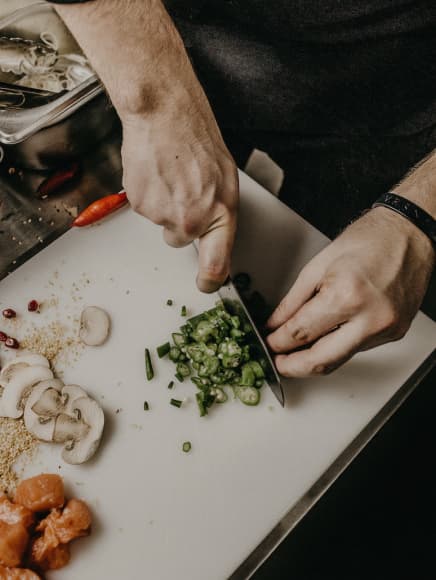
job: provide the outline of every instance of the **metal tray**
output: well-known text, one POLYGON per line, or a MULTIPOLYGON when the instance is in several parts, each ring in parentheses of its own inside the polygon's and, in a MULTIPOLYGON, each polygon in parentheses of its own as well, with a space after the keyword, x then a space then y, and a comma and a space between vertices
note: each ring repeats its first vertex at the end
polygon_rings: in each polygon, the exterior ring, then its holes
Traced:
MULTIPOLYGON (((16 86, 17 93, 10 91, 12 100, 19 106, 7 106, 0 110, 0 142, 7 144, 15 144, 23 141, 44 127, 49 126, 65 118, 103 91, 103 87, 97 76, 93 75, 74 89, 35 97, 35 90, 31 95, 26 89, 16 86)), ((35 41, 39 39, 41 32, 48 31, 55 34, 59 42, 59 54, 74 53, 83 54, 74 39, 53 8, 45 2, 36 2, 13 12, 0 20, 0 36, 17 37, 35 41)), ((0 82, 8 84, 8 73, 3 73, 0 82)))

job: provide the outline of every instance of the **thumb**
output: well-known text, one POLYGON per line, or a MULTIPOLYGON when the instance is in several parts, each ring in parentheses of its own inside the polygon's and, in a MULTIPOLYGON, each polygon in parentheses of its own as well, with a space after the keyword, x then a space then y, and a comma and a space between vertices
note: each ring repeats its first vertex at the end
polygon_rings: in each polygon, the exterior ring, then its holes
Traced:
POLYGON ((216 224, 199 238, 199 269, 197 279, 197 285, 200 291, 208 293, 216 291, 224 282, 228 276, 230 271, 231 254, 234 242, 236 227, 236 216, 230 216, 228 220, 216 224))

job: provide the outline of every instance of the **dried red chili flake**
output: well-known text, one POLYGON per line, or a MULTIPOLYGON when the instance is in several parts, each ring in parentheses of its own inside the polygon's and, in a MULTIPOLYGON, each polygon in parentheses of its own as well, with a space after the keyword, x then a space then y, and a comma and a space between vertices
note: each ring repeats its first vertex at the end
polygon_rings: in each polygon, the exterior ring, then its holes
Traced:
POLYGON ((16 338, 8 337, 5 342, 5 346, 9 348, 16 349, 18 349, 20 345, 19 346, 19 342, 15 339, 16 338))
POLYGON ((0 332, 0 342, 4 342, 6 341, 8 337, 7 334, 1 331, 0 332))
POLYGON ((77 176, 80 170, 80 165, 76 162, 72 162, 71 164, 54 172, 38 186, 37 193, 41 196, 46 196, 57 192, 58 190, 71 181, 77 176))
POLYGON ((39 304, 37 300, 30 300, 28 304, 28 311, 31 312, 35 312, 39 310, 39 304))
POLYGON ((16 313, 13 309, 9 308, 5 309, 2 312, 4 318, 11 319, 16 317, 16 313))

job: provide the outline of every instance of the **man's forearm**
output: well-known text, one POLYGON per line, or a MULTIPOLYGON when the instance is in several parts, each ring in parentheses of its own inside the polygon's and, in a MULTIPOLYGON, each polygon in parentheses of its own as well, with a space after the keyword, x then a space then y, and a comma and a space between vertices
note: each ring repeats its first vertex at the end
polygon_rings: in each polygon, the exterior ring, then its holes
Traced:
POLYGON ((192 74, 189 61, 182 42, 169 16, 160 0, 95 0, 84 4, 57 5, 56 9, 79 43, 108 90, 115 106, 118 110, 147 113, 162 105, 166 91, 176 86, 178 74, 192 74))
POLYGON ((436 151, 433 151, 426 159, 415 167, 398 185, 394 187, 392 191, 397 194, 410 200, 430 214, 436 220, 436 151))

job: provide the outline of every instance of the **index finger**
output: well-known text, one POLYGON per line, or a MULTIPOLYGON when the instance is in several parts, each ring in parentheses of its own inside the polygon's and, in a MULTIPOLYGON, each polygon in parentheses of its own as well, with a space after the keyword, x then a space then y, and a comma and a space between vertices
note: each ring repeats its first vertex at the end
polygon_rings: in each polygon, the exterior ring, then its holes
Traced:
POLYGON ((276 365, 279 373, 286 377, 302 378, 307 377, 328 374, 340 366, 352 357, 355 353, 359 351, 366 338, 365 330, 359 321, 356 319, 345 324, 336 330, 315 342, 313 346, 308 349, 286 355, 277 355, 275 358, 276 365))

